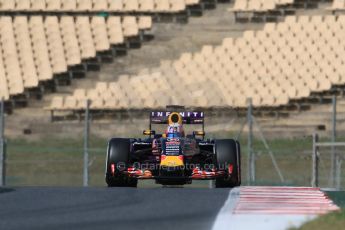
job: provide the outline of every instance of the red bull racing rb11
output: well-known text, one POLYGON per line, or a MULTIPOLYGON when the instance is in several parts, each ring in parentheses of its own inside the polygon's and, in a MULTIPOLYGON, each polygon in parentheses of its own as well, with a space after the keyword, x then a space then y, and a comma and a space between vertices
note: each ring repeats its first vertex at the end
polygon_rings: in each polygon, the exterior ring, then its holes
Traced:
POLYGON ((241 161, 240 146, 239 142, 232 139, 209 139, 205 140, 204 123, 204 112, 190 111, 175 112, 169 111, 155 111, 151 112, 149 129, 142 132, 149 137, 144 139, 126 138, 113 138, 109 140, 106 159, 106 182, 109 187, 136 187, 139 179, 154 179, 158 184, 167 185, 178 185, 191 184, 193 180, 215 180, 215 187, 233 187, 241 185, 241 161), (194 131, 187 135, 185 134, 184 125, 191 125, 192 128, 198 125, 202 127, 200 131, 194 131), (165 125, 166 129, 160 133, 156 133, 152 128, 153 125, 165 125))

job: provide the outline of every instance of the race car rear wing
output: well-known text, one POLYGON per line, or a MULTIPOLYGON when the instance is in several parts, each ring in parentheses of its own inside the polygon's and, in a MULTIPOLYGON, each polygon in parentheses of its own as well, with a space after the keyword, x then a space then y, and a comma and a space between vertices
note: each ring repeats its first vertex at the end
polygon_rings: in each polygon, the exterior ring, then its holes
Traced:
MULTIPOLYGON (((177 112, 181 115, 183 124, 197 125, 201 125, 202 127, 202 131, 194 131, 193 134, 194 135, 202 136, 204 138, 205 134, 204 113, 205 112, 195 111, 181 111, 177 112)), ((178 111, 177 108, 176 110, 166 111, 152 111, 150 115, 150 119, 149 128, 150 129, 146 131, 152 131, 152 125, 155 124, 165 124, 165 126, 168 122, 169 115, 173 112, 170 111, 178 111)), ((144 134, 146 135, 145 132, 144 130, 144 134)))
MULTIPOLYGON (((204 112, 196 111, 182 111, 184 112, 179 112, 183 119, 183 124, 190 124, 195 125, 197 124, 204 125, 204 112)), ((165 111, 152 111, 150 117, 150 124, 167 124, 169 115, 173 112, 165 111)))

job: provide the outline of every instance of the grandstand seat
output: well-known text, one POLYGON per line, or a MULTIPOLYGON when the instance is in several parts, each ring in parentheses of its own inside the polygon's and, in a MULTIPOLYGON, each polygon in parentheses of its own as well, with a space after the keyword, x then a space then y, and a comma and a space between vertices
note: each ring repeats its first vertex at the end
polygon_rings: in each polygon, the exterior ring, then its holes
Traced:
POLYGON ((100 93, 98 94, 102 94, 102 93, 107 91, 108 89, 108 83, 106 82, 98 82, 96 85, 95 89, 96 87, 96 90, 100 93))
POLYGON ((155 0, 156 11, 159 12, 166 13, 164 12, 169 12, 170 10, 170 1, 168 0, 155 0))
POLYGON ((69 16, 62 16, 60 19, 60 27, 62 38, 64 45, 64 49, 66 60, 68 66, 72 66, 77 65, 81 63, 81 57, 79 45, 76 34, 76 30, 74 22, 74 18, 69 16))
POLYGON ((92 17, 91 22, 91 26, 95 44, 96 51, 105 51, 110 49, 110 45, 107 32, 107 27, 105 21, 106 20, 102 17, 92 17))
POLYGON ((0 2, 1 10, 4 11, 14 11, 15 9, 16 4, 15 0, 1 0, 0 2))
POLYGON ((87 97, 91 102, 90 108, 93 109, 102 109, 103 107, 104 102, 102 97, 100 95, 98 91, 96 90, 98 89, 91 89, 93 90, 88 90, 87 93, 87 97))
POLYGON ((107 30, 109 37, 109 42, 113 45, 115 45, 120 44, 124 42, 124 38, 121 21, 121 18, 117 16, 110 16, 107 21, 107 30))
POLYGON ((154 0, 138 0, 139 6, 139 11, 144 12, 153 12, 155 9, 155 5, 154 0))
POLYGON ((23 82, 25 88, 32 88, 37 87, 39 82, 36 71, 31 44, 30 39, 30 35, 28 26, 27 17, 23 16, 18 16, 14 18, 13 26, 16 39, 16 43, 18 51, 19 62, 22 74, 23 82))
POLYGON ((92 10, 95 11, 107 11, 108 9, 108 4, 107 0, 92 0, 93 5, 92 10))
POLYGON ((58 74, 63 73, 67 71, 67 65, 64 50, 62 38, 59 26, 58 18, 55 16, 47 16, 45 22, 44 22, 49 53, 52 70, 54 74, 58 74))
POLYGON ((183 11, 186 9, 186 5, 185 0, 170 0, 171 8, 170 6, 170 11, 174 12, 178 12, 183 11))
POLYGON ((191 5, 195 5, 200 3, 200 0, 186 0, 185 3, 186 1, 186 5, 191 6, 191 5))
POLYGON ((46 0, 46 10, 49 11, 57 11, 61 10, 61 0, 46 0))
POLYGON ((124 0, 108 0, 109 8, 108 8, 110 12, 116 12, 123 11, 124 7, 124 0))
POLYGON ((19 62, 16 48, 15 39, 11 17, 0 17, 0 25, 1 43, 3 52, 2 55, 4 63, 7 81, 8 81, 9 90, 11 95, 16 95, 24 93, 24 83, 21 74, 19 62))
POLYGON ((64 108, 64 97, 60 96, 56 96, 54 97, 53 98, 51 104, 48 109, 51 110, 57 110, 57 111, 65 109, 64 108))
POLYGON ((92 9, 93 3, 92 5, 92 0, 77 0, 76 5, 76 10, 79 11, 91 11, 92 9))
POLYGON ((76 102, 75 107, 76 110, 83 110, 85 109, 87 104, 86 103, 88 98, 87 95, 86 90, 82 89, 76 89, 73 94, 73 98, 74 97, 76 102))
POLYGON ((231 10, 236 11, 243 11, 247 9, 247 0, 236 0, 234 5, 233 9, 229 9, 231 10))
POLYGON ((88 16, 80 16, 76 18, 76 23, 77 35, 80 46, 81 58, 84 59, 94 58, 96 55, 96 51, 93 38, 93 35, 91 31, 90 21, 88 16))
POLYGON ((4 100, 5 101, 9 100, 10 96, 9 88, 8 83, 6 76, 5 66, 4 65, 3 61, 2 52, 0 48, 0 100, 4 100))
POLYGON ((61 0, 61 11, 76 11, 77 7, 77 1, 75 0, 61 0))
POLYGON ((139 5, 138 0, 128 0, 124 1, 124 11, 131 12, 140 10, 139 9, 139 5))
POLYGON ((266 0, 262 2, 262 8, 260 8, 264 11, 268 11, 273 10, 276 8, 276 3, 280 3, 274 0, 266 0))
POLYGON ((29 20, 30 35, 31 35, 32 42, 34 54, 34 58, 38 75, 40 81, 42 81, 51 80, 53 76, 51 66, 49 61, 49 57, 47 43, 46 39, 44 26, 42 17, 40 16, 32 16, 29 20))
POLYGON ((139 30, 136 17, 134 16, 124 16, 123 19, 122 23, 123 29, 123 33, 125 37, 129 37, 138 36, 139 32, 139 30))
POLYGON ((46 10, 46 0, 31 0, 31 8, 29 8, 30 10, 35 11, 42 11, 46 10))
POLYGON ((140 16, 138 19, 138 28, 141 30, 150 30, 152 27, 152 17, 150 16, 140 16))
POLYGON ((262 6, 261 1, 257 1, 254 0, 250 1, 247 3, 247 7, 246 10, 249 11, 260 11, 262 7, 260 6, 262 6))
POLYGON ((78 100, 86 100, 87 96, 86 95, 86 90, 84 89, 76 89, 73 94, 74 97, 78 100))
MULTIPOLYGON (((16 0, 15 3, 15 10, 24 11, 26 11, 30 9, 31 7, 31 5, 30 0, 16 0)), ((10 0, 9 2, 11 2, 10 0)))
POLYGON ((345 1, 343 0, 333 0, 332 6, 331 9, 334 10, 344 10, 345 8, 345 1))
POLYGON ((66 110, 76 110, 78 107, 78 101, 75 97, 71 96, 66 96, 68 97, 64 98, 63 109, 66 110))

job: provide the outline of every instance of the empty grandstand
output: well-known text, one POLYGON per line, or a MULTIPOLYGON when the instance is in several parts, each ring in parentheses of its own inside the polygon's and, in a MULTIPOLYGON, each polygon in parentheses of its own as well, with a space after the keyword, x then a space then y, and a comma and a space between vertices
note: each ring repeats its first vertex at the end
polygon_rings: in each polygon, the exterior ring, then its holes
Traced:
POLYGON ((173 14, 180 12, 185 12, 187 17, 191 12, 186 10, 198 9, 202 10, 217 2, 211 0, 185 0, 173 1, 169 0, 161 1, 148 0, 114 1, 106 0, 102 1, 84 0, 55 1, 41 0, 35 1, 29 0, 17 1, 0 1, 0 9, 5 15, 0 16, 1 44, 1 78, 2 86, 1 97, 8 101, 10 106, 26 105, 30 96, 41 98, 46 90, 55 91, 58 84, 70 84, 72 79, 83 77, 88 70, 99 70, 101 63, 113 61, 113 57, 126 53, 127 48, 140 47, 141 42, 147 38, 145 31, 152 29, 152 18, 156 13, 173 14), (100 12, 104 12, 105 14, 96 15, 100 12))
POLYGON ((343 0, 333 0, 332 6, 328 8, 335 14, 336 13, 340 13, 344 12, 345 8, 345 1, 343 0))
POLYGON ((2 95, 7 101, 12 96, 15 103, 18 96, 25 97, 25 94, 34 91, 39 94, 42 94, 42 85, 55 87, 55 81, 59 81, 63 75, 68 82, 79 74, 79 75, 106 58, 112 58, 112 53, 116 53, 119 47, 123 45, 128 46, 127 40, 134 37, 140 39, 143 31, 151 29, 152 24, 151 17, 147 16, 126 16, 122 17, 118 16, 111 16, 107 18, 99 17, 77 16, 79 17, 65 16, 59 18, 55 16, 49 16, 44 18, 41 16, 17 16, 13 17, 7 16, 1 16, 0 21, 1 39, 1 73, 0 78, 7 90, 1 91, 2 95))
POLYGON ((333 0, 235 0, 234 6, 228 9, 235 14, 235 18, 237 22, 259 22, 276 21, 282 16, 291 15, 295 14, 295 11, 300 8, 308 9, 311 8, 317 8, 319 3, 329 2, 333 0))
POLYGON ((53 12, 57 11, 66 12, 96 12, 100 11, 115 12, 176 12, 180 11, 185 10, 187 6, 199 4, 200 0, 128 0, 19 0, 2 0, 0 10, 8 12, 9 11, 24 11, 28 12, 43 11, 49 11, 53 12))
MULTIPOLYGON (((24 14, 47 14, 62 15, 67 13, 76 15, 85 14, 96 14, 102 12, 109 14, 116 15, 138 14, 142 15, 144 14, 155 15, 159 21, 161 15, 174 15, 178 14, 183 15, 202 15, 204 9, 216 8, 217 0, 2 0, 0 3, 0 13, 11 14, 15 14, 19 13, 24 14)), ((228 2, 231 0, 222 0, 218 2, 228 2)))
POLYGON ((236 0, 233 8, 228 9, 230 12, 234 12, 236 21, 262 21, 260 20, 267 21, 277 21, 277 16, 282 15, 290 14, 294 12, 289 7, 295 2, 292 0, 236 0))
POLYGON ((118 82, 97 84, 96 88, 87 92, 77 89, 72 97, 54 98, 51 109, 56 110, 72 109, 79 110, 86 98, 92 100, 92 108, 102 110, 132 108, 161 108, 168 104, 182 104, 185 98, 192 99, 186 104, 190 106, 205 107, 221 107, 246 108, 246 98, 252 97, 254 107, 274 107, 286 105, 290 101, 308 97, 313 92, 322 92, 330 90, 333 85, 341 85, 345 83, 343 66, 344 46, 342 37, 345 30, 345 17, 325 16, 301 17, 290 16, 282 23, 267 23, 262 31, 246 31, 241 39, 226 38, 220 46, 204 46, 201 52, 195 53, 184 53, 179 60, 163 64, 158 72, 136 76, 121 76, 118 82))
MULTIPOLYGON (((154 36, 160 26, 156 27, 150 14, 136 14, 136 6, 142 7, 145 1, 129 1, 125 4, 133 4, 135 10, 121 10, 122 14, 116 14, 108 8, 104 8, 110 15, 97 15, 93 14, 102 2, 88 1, 71 1, 71 9, 79 14, 71 14, 63 5, 64 1, 57 1, 55 13, 51 15, 47 7, 49 1, 41 1, 45 7, 39 12, 32 9, 36 1, 19 2, 27 7, 18 8, 19 1, 14 1, 14 6, 9 15, 0 16, 1 62, 0 81, 1 95, 8 103, 6 107, 18 107, 22 104, 34 104, 44 115, 43 108, 57 116, 77 118, 84 112, 86 99, 91 100, 91 110, 96 114, 115 114, 119 111, 138 111, 163 108, 168 104, 181 104, 192 107, 221 110, 246 110, 248 97, 253 98, 253 105, 257 110, 278 111, 300 106, 306 101, 310 101, 317 96, 330 94, 338 87, 344 84, 342 64, 343 47, 344 16, 327 15, 321 8, 320 14, 314 11, 312 16, 303 15, 303 10, 296 15, 284 16, 278 22, 255 25, 232 24, 227 34, 221 32, 225 27, 214 27, 214 32, 221 34, 222 42, 214 42, 211 46, 204 42, 203 47, 190 49, 176 51, 178 57, 166 61, 163 55, 159 57, 161 64, 152 68, 135 68, 124 75, 122 70, 116 70, 111 77, 97 78, 82 81, 74 79, 96 75, 91 71, 100 70, 100 75, 104 74, 105 67, 110 75, 109 68, 122 62, 118 55, 126 52, 129 47, 139 46, 144 41, 145 31, 150 31, 154 36), (56 92, 41 103, 37 103, 30 98, 46 96, 48 91, 56 92), (73 85, 66 89, 60 86, 73 85), (84 10, 78 10, 83 3, 84 10), (103 63, 114 63, 107 66, 103 63)), ((291 8, 293 12, 297 12, 296 4, 303 1, 274 1, 274 10, 291 8)), ((235 9, 239 3, 235 0, 232 4, 220 5, 224 9, 224 21, 233 16, 227 9, 235 9)), ((260 9, 271 11, 267 6, 270 1, 258 1, 260 9)), ((170 23, 165 30, 171 29, 178 31, 180 27, 170 23)), ((190 4, 204 3, 207 1, 189 1, 190 4)), ((103 1, 103 6, 110 7, 110 1, 103 1)), ((143 64, 132 62, 136 67, 143 64)), ((175 39, 165 36, 160 39, 175 39)), ((122 3, 123 9, 130 9, 122 3)), ((147 49, 155 49, 153 44, 147 49)), ((333 5, 330 1, 327 9, 333 5)), ((190 35, 191 44, 194 38, 190 35)))

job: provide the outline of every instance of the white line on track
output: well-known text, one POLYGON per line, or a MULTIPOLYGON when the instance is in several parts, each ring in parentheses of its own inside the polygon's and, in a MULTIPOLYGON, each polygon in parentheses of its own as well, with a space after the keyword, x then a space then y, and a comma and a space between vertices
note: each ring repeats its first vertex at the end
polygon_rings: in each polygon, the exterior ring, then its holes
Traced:
POLYGON ((299 187, 245 187, 235 188, 231 190, 228 198, 218 215, 212 229, 217 230, 228 229, 235 230, 252 229, 259 230, 284 230, 293 227, 298 227, 306 221, 311 220, 319 215, 325 214, 329 212, 339 210, 339 209, 319 188, 299 187))

